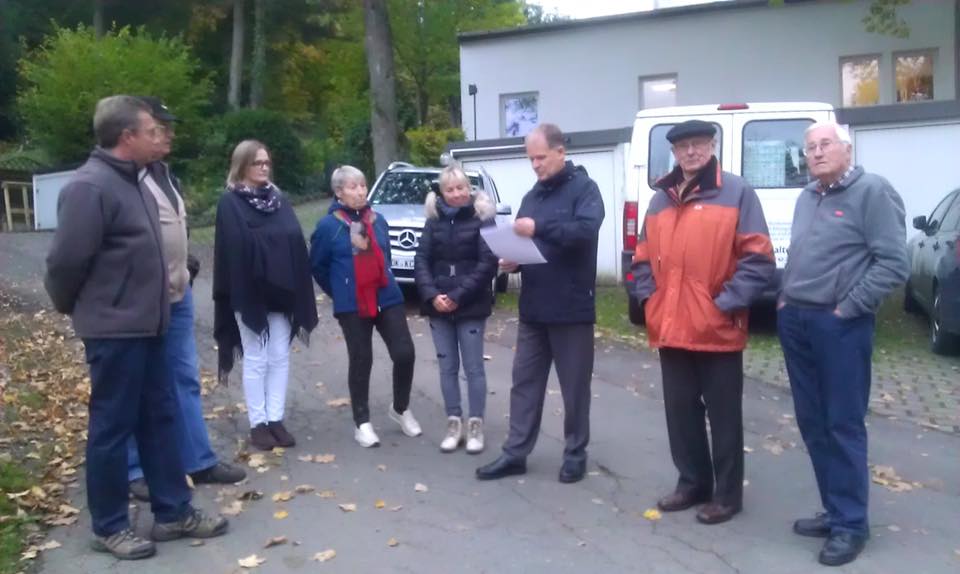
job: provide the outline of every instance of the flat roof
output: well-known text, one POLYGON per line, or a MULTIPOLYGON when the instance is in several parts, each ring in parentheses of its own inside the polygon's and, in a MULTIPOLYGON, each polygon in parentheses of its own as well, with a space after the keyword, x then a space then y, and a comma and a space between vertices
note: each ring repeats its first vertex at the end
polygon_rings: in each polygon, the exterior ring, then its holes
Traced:
MULTIPOLYGON (((770 0, 719 0, 708 3, 675 7, 582 19, 557 21, 511 28, 459 33, 458 40, 462 44, 498 38, 520 36, 599 26, 615 23, 652 20, 698 14, 761 7, 777 8, 771 6, 770 0)), ((783 0, 784 5, 812 2, 818 0, 783 0)))

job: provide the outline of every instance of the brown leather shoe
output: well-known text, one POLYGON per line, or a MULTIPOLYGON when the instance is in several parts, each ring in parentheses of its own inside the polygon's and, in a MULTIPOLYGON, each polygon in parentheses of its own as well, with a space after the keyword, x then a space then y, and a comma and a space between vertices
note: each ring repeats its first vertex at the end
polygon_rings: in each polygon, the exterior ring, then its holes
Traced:
POLYGON ((666 512, 682 511, 701 503, 708 502, 710 497, 696 492, 682 491, 678 490, 658 500, 657 505, 660 510, 666 512))
POLYGON ((741 511, 741 506, 730 506, 715 502, 711 502, 702 506, 698 511, 696 515, 696 519, 703 524, 719 524, 730 520, 735 515, 741 511))
POLYGON ((270 430, 265 423, 261 423, 251 429, 250 437, 251 435, 250 443, 258 449, 268 451, 277 446, 277 442, 270 430))

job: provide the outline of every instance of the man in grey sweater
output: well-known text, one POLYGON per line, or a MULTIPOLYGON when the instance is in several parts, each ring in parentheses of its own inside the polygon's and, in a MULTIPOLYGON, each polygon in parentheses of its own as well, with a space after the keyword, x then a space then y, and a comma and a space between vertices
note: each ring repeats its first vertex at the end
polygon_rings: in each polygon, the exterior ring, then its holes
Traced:
POLYGON ((885 296, 906 281, 909 271, 905 242, 904 203, 888 181, 851 164, 852 148, 849 132, 835 123, 815 123, 806 130, 805 152, 808 168, 815 180, 800 193, 794 213, 789 251, 778 308, 778 328, 792 390, 798 425, 810 456, 825 513, 794 522, 794 531, 800 535, 827 538, 818 558, 822 564, 837 566, 855 560, 869 536, 867 509, 869 482, 865 420, 871 384, 871 359, 876 312, 885 296))
POLYGON ((48 257, 45 286, 57 311, 71 316, 76 334, 83 340, 91 381, 86 467, 87 496, 94 534, 92 548, 125 559, 145 558, 156 553, 153 542, 139 538, 131 528, 128 515, 127 440, 136 435, 141 462, 150 490, 151 506, 155 519, 151 537, 158 542, 186 536, 206 538, 223 534, 228 526, 224 517, 210 517, 190 505, 191 496, 176 440, 177 407, 165 360, 165 336, 170 316, 167 269, 163 254, 157 203, 149 191, 138 182, 138 171, 155 157, 161 131, 147 104, 132 96, 111 96, 98 101, 92 125, 99 145, 64 188, 58 200, 58 225, 48 257))

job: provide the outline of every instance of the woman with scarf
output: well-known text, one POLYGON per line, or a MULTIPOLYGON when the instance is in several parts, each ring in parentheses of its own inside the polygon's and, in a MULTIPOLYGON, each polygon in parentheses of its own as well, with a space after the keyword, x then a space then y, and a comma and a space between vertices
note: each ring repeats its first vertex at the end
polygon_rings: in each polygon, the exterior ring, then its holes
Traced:
POLYGON ((447 418, 447 432, 440 446, 441 452, 453 452, 465 440, 468 454, 479 454, 484 448, 483 421, 487 389, 483 356, 485 323, 492 311, 492 283, 499 262, 480 235, 480 227, 493 224, 496 208, 489 196, 481 191, 473 194, 469 180, 460 166, 450 165, 439 174, 440 194, 430 193, 425 200, 426 220, 415 259, 415 280, 422 302, 422 314, 429 316, 431 331, 437 354, 440 373, 440 382, 447 418), (466 377, 469 402, 469 417, 464 431, 459 375, 461 356, 466 377))
POLYGON ((387 221, 368 206, 366 181, 362 172, 351 166, 342 166, 332 173, 331 185, 336 197, 326 216, 319 221, 311 238, 311 265, 315 281, 333 301, 333 312, 341 326, 348 353, 348 383, 355 426, 354 438, 363 447, 379 447, 380 441, 371 424, 368 404, 370 378, 373 358, 372 331, 376 328, 387 347, 393 366, 393 404, 387 415, 399 425, 402 432, 409 437, 419 436, 422 430, 409 408, 415 357, 414 345, 407 325, 402 294, 390 269, 391 256, 387 221))
POLYGON ((270 155, 264 144, 254 140, 244 140, 233 151, 226 192, 222 195, 217 208, 214 255, 213 297, 215 304, 214 336, 218 346, 219 378, 225 381, 237 355, 243 355, 243 385, 251 432, 251 445, 263 450, 295 446, 295 440, 283 423, 289 368, 290 347, 295 336, 306 342, 318 322, 314 292, 310 277, 308 256, 301 226, 289 202, 270 180, 271 166, 270 155))

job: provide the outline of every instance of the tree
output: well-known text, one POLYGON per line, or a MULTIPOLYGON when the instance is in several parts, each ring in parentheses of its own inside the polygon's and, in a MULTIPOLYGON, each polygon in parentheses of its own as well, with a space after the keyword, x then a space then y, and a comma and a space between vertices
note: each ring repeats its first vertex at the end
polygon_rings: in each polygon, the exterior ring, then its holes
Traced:
POLYGON ((364 0, 365 42, 370 83, 371 117, 372 138, 375 170, 378 174, 385 169, 390 162, 398 158, 398 127, 393 45, 386 0, 364 0))
POLYGON ((104 10, 105 0, 94 0, 93 26, 97 37, 102 37, 105 33, 104 10))
POLYGON ((236 109, 240 107, 243 66, 245 29, 244 14, 244 0, 233 0, 233 9, 232 16, 233 26, 228 95, 227 97, 229 108, 236 109))
POLYGON ((254 24, 253 57, 250 86, 250 107, 255 109, 263 105, 264 85, 267 70, 266 61, 266 25, 265 0, 254 0, 254 24))
POLYGON ((30 137, 56 161, 71 162, 83 160, 93 143, 91 119, 97 100, 118 93, 155 95, 163 99, 183 121, 178 132, 178 149, 186 148, 201 128, 201 111, 208 103, 211 83, 184 43, 177 38, 155 37, 141 29, 134 31, 127 27, 110 31, 98 40, 92 27, 82 25, 75 29, 58 28, 36 49, 19 61, 19 68, 23 87, 17 101, 30 137))

